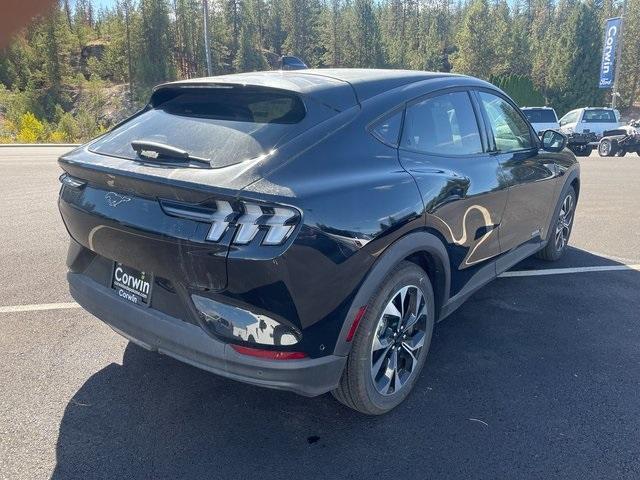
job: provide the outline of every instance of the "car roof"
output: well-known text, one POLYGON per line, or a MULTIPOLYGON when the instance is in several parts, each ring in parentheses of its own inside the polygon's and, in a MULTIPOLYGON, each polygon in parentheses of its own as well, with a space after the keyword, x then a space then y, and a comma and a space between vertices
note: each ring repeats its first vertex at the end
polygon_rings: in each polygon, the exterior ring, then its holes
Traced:
POLYGON ((551 107, 545 106, 543 107, 521 107, 521 110, 555 110, 551 107))
POLYGON ((412 83, 433 79, 440 79, 448 77, 457 77, 472 80, 477 80, 478 84, 486 84, 482 81, 458 74, 406 70, 376 69, 357 69, 339 68, 337 69, 310 69, 283 71, 265 71, 233 74, 184 80, 160 85, 156 89, 169 88, 173 86, 229 85, 256 86, 285 90, 312 96, 338 109, 342 110, 387 91, 412 83))

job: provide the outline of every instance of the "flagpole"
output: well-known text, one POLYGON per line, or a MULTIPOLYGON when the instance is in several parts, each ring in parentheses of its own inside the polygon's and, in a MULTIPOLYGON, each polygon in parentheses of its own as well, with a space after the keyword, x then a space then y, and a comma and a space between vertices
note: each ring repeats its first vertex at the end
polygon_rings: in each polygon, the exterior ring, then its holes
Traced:
POLYGON ((624 33, 624 29, 625 13, 627 0, 623 0, 621 16, 620 31, 618 37, 616 56, 614 75, 614 81, 612 91, 611 106, 612 110, 616 108, 616 102, 619 95, 618 90, 618 86, 619 76, 622 60, 624 33))

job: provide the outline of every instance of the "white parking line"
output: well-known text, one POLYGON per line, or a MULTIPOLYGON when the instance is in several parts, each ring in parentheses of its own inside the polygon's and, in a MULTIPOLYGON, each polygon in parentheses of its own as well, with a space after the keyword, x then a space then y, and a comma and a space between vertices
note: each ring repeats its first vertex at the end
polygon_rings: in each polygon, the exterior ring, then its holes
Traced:
POLYGON ((74 302, 69 302, 65 303, 56 303, 38 304, 22 305, 4 306, 0 306, 0 313, 15 313, 20 312, 41 311, 48 310, 69 309, 73 309, 80 308, 80 305, 74 302))
MULTIPOLYGON (((538 276, 591 272, 612 271, 622 271, 627 270, 640 271, 640 264, 627 264, 623 265, 596 266, 565 268, 534 270, 508 271, 499 275, 500 278, 538 276)), ((4 306, 0 306, 0 313, 12 313, 53 310, 72 309, 82 308, 76 302, 67 302, 65 303, 54 303, 4 306)))
POLYGON ((507 271, 498 276, 501 278, 551 275, 565 274, 589 272, 614 271, 618 271, 631 270, 640 271, 640 264, 629 264, 625 265, 594 266, 565 268, 549 269, 535 270, 507 271))

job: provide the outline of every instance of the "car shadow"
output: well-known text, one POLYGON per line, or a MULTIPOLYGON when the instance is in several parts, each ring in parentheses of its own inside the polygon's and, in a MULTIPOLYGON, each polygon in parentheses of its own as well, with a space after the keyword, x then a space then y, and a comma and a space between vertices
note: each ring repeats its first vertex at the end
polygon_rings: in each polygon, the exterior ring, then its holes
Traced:
MULTIPOLYGON (((627 271, 498 279, 474 295, 462 308, 436 327, 428 362, 414 391, 402 406, 382 417, 367 417, 341 406, 329 394, 309 399, 285 392, 263 389, 227 380, 129 344, 125 350, 122 365, 112 364, 92 375, 69 401, 60 426, 53 479, 126 478, 390 478, 530 478, 534 477, 637 478, 640 422, 637 412, 637 377, 640 360, 640 327, 638 323, 640 272, 627 271)), ((550 264, 529 259, 515 267, 519 270, 567 266, 616 265, 614 261, 572 248, 561 263, 550 264)))

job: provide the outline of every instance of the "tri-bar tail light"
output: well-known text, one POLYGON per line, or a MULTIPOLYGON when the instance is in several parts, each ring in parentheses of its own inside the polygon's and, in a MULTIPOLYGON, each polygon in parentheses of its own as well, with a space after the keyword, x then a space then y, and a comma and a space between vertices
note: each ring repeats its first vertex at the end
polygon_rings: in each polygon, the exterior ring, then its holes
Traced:
POLYGON ((238 245, 246 245, 251 243, 261 231, 265 232, 264 236, 261 241, 262 245, 275 246, 284 244, 291 235, 300 221, 301 216, 298 210, 291 207, 272 204, 265 204, 242 200, 238 201, 217 200, 208 204, 187 204, 171 201, 161 200, 162 209, 169 215, 208 223, 211 225, 206 236, 205 240, 211 242, 219 242, 230 229, 235 230, 231 243, 238 245))

